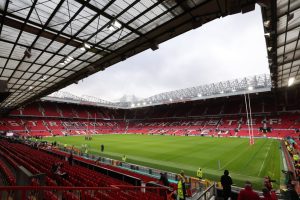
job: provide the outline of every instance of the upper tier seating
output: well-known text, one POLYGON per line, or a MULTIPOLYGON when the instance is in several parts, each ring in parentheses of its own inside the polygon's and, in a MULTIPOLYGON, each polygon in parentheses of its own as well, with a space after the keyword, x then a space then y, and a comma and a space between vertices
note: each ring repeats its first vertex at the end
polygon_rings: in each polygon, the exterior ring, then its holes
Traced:
MULTIPOLYGON (((249 136, 248 130, 249 128, 246 117, 228 116, 224 116, 226 117, 194 119, 172 119, 132 120, 128 121, 114 120, 103 120, 91 119, 87 120, 77 119, 55 119, 33 118, 27 119, 7 118, 0 120, 0 130, 5 131, 12 131, 21 135, 41 136, 64 135, 76 135, 97 134, 120 133, 156 134, 183 135, 189 134, 190 135, 211 135, 232 136, 249 136)), ((284 115, 280 116, 273 116, 269 117, 253 116, 252 121, 252 126, 254 130, 254 135, 260 137, 266 136, 275 137, 284 137, 289 134, 296 135, 300 125, 298 115, 284 115), (261 129, 268 129, 269 133, 263 134, 261 129)))
POLYGON ((58 111, 57 104, 49 103, 42 103, 41 105, 44 111, 44 115, 48 117, 61 117, 60 113, 58 113, 58 111))
POLYGON ((39 105, 37 102, 36 104, 32 104, 28 105, 23 108, 22 112, 24 116, 42 116, 42 114, 39 109, 39 105))

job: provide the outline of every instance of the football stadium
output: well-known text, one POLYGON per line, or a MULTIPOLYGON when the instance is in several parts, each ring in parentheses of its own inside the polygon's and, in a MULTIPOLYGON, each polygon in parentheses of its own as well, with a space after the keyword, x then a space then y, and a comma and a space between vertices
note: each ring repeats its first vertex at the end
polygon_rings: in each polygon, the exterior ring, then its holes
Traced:
POLYGON ((256 200, 299 199, 300 187, 300 73, 300 0, 115 0, 0 0, 0 199, 33 200, 184 200, 256 200), (228 21, 222 20, 235 16, 231 21, 239 21, 243 27, 251 26, 252 21, 244 21, 243 15, 250 18, 255 11, 261 22, 254 22, 261 32, 236 26, 235 35, 247 35, 247 39, 236 39, 231 43, 220 27, 209 33, 208 26, 217 22, 225 29, 230 29, 228 21), (132 66, 135 58, 140 58, 138 70, 144 70, 146 75, 140 76, 138 82, 134 82, 135 75, 106 75, 110 73, 141 74, 125 66, 132 66), (106 96, 119 94, 112 86, 121 79, 125 95, 118 99, 103 97, 106 93, 101 88, 111 90, 106 96), (126 89, 128 83, 143 87, 144 97, 129 96, 126 89), (196 72, 190 70, 189 65, 195 65, 201 74, 198 79, 210 78, 210 82, 190 81, 196 72), (199 30, 207 33, 202 44, 198 44, 191 34, 199 30), (264 57, 267 73, 255 74, 255 67, 262 68, 256 61, 264 57), (235 59, 241 62, 237 68, 224 69, 229 73, 222 73, 218 65, 224 68, 233 64, 235 59), (234 44, 242 51, 248 49, 246 55, 230 52, 234 44), (162 80, 173 87, 160 89, 154 87, 162 80), (188 44, 188 39, 205 50, 200 53, 188 44), (253 50, 251 45, 257 43, 264 47, 262 51, 253 50), (152 67, 160 63, 167 69, 152 67), (209 39, 218 40, 216 47, 209 39), (210 64, 208 68, 203 67, 206 61, 210 64), (168 49, 165 45, 176 42, 168 49), (264 38, 258 43, 255 37, 264 38), (246 76, 238 77, 241 71, 246 76), (173 73, 176 80, 170 80, 173 73), (157 72, 159 77, 151 77, 157 72), (221 78, 213 81, 213 76, 221 78), (196 62, 193 56, 200 57, 196 62), (97 82, 88 82, 96 78, 97 82), (149 87, 148 78, 152 81, 149 87))

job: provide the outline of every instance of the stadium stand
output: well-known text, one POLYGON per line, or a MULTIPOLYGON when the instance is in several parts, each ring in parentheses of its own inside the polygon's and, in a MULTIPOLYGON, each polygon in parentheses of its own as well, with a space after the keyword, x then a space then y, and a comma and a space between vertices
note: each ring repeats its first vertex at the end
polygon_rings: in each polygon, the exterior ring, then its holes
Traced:
MULTIPOLYGON (((34 174, 38 174, 42 172, 46 174, 46 185, 51 186, 59 186, 72 187, 76 186, 85 187, 110 187, 114 185, 130 186, 130 184, 95 171, 78 165, 71 165, 58 157, 49 154, 44 151, 37 150, 23 144, 13 143, 1 140, 0 143, 1 155, 7 160, 14 164, 15 170, 17 170, 17 166, 21 165, 25 167, 34 174), (52 171, 54 164, 59 164, 61 173, 66 175, 61 175, 60 173, 52 171)), ((159 194, 150 191, 146 192, 142 192, 139 190, 135 190, 125 191, 121 190, 116 194, 111 193, 107 195, 100 191, 96 193, 90 194, 90 198, 99 199, 114 199, 122 197, 122 199, 154 199, 159 200, 165 198, 159 194)), ((10 185, 15 185, 16 181, 15 182, 16 177, 12 173, 1 161, 0 163, 0 169, 4 171, 10 185)), ((64 194, 66 199, 79 199, 78 194, 71 192, 65 192, 64 194)), ((53 193, 48 193, 45 195, 51 199, 56 197, 53 193)), ((38 186, 41 184, 37 181, 33 181, 32 184, 38 186)), ((108 190, 103 192, 110 191, 108 190)))
MULTIPOLYGON (((35 136, 74 135, 119 133, 183 135, 193 135, 217 137, 249 137, 249 127, 246 118, 247 109, 244 105, 243 94, 251 93, 251 107, 254 137, 294 138, 293 140, 287 139, 285 145, 290 155, 294 157, 294 153, 298 148, 300 123, 299 122, 299 51, 297 47, 299 40, 299 1, 244 0, 220 1, 213 0, 209 1, 129 1, 106 1, 99 3, 95 1, 45 1, 8 1, 0 1, 1 20, 0 29, 0 67, 1 75, 0 108, 0 130, 3 135, 13 133, 18 136, 30 137, 35 136), (160 44, 172 38, 203 25, 218 18, 233 14, 250 12, 255 9, 256 3, 260 6, 267 50, 267 58, 270 70, 270 76, 256 76, 252 79, 246 78, 241 81, 219 84, 212 87, 195 87, 166 93, 152 97, 155 101, 140 102, 136 105, 150 104, 142 108, 134 108, 136 102, 109 102, 91 97, 62 98, 60 103, 55 103, 55 97, 48 97, 49 102, 37 100, 117 63, 148 49, 157 50, 160 44), (296 89, 289 89, 294 82, 298 84, 296 89)), ((2 191, 8 192, 8 196, 0 196, 1 199, 10 199, 10 195, 18 194, 17 189, 13 187, 18 181, 15 171, 21 165, 33 174, 42 173, 46 174, 46 185, 56 187, 53 191, 43 190, 40 198, 34 197, 35 190, 39 190, 41 183, 35 178, 24 188, 33 186, 34 190, 29 193, 27 198, 19 196, 13 199, 88 199, 92 200, 103 199, 151 199, 155 200, 164 199, 159 193, 137 190, 129 190, 129 184, 91 169, 77 165, 71 166, 57 155, 50 154, 43 149, 36 149, 38 143, 33 143, 32 147, 14 141, 9 143, 6 139, 0 139, 0 170, 11 187, 2 187, 2 191), (108 186, 107 192, 94 190, 90 193, 75 191, 73 186, 83 186, 87 189, 96 186, 108 186), (55 174, 50 170, 55 162, 63 163, 62 171, 68 173, 68 178, 55 174), (67 186, 65 189, 55 186, 67 186), (119 184, 123 186, 111 187, 119 184), (59 195, 55 191, 62 191, 59 195)))
MULTIPOLYGON (((233 104, 213 104, 209 106, 205 104, 179 105, 179 108, 170 109, 172 112, 165 113, 164 110, 169 106, 161 106, 161 109, 156 107, 150 108, 145 108, 145 110, 137 109, 131 112, 127 111, 125 115, 134 117, 130 119, 116 113, 116 110, 112 110, 99 108, 95 112, 88 106, 81 106, 73 104, 64 104, 60 103, 59 105, 50 102, 44 103, 37 102, 23 108, 31 115, 19 115, 15 112, 11 113, 11 117, 2 118, 0 121, 0 130, 5 131, 11 131, 22 135, 37 136, 68 135, 102 134, 113 133, 132 133, 147 134, 192 135, 237 136, 245 137, 249 136, 248 125, 249 124, 242 108, 238 108, 242 113, 226 113, 226 111, 231 111, 233 104), (206 115, 197 116, 197 113, 190 112, 190 110, 206 110, 206 115), (54 116, 55 112, 50 113, 46 110, 53 110, 54 107, 61 111, 61 115, 54 116), (41 104, 43 107, 43 115, 36 109, 30 110, 33 108, 40 108, 41 104), (147 118, 140 118, 146 113, 148 113, 147 118), (191 107, 191 109, 183 109, 183 107, 191 107), (120 118, 114 119, 116 115, 120 118)), ((272 114, 267 112, 263 112, 264 106, 259 106, 253 110, 252 126, 254 130, 254 136, 259 137, 278 137, 283 138, 287 136, 297 137, 300 126, 300 118, 294 109, 291 113, 280 112, 277 114, 272 114)))

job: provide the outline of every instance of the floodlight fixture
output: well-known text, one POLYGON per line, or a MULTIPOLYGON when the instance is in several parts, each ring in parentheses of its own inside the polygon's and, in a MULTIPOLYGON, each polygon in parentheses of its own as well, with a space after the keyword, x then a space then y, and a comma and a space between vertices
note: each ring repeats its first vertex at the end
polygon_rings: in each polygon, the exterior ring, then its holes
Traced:
POLYGON ((112 21, 107 27, 110 31, 114 31, 119 29, 123 26, 122 25, 118 20, 115 19, 113 20, 112 21))
POLYGON ((87 50, 83 47, 81 47, 80 50, 84 51, 87 50))
POLYGON ((200 97, 203 95, 199 93, 197 96, 200 97))
POLYGON ((270 52, 272 49, 272 47, 267 47, 268 51, 270 52))
POLYGON ((154 42, 153 41, 150 45, 150 48, 154 51, 159 49, 159 44, 158 44, 154 42))
POLYGON ((48 77, 49 76, 45 75, 39 80, 43 81, 47 79, 48 77))
POLYGON ((266 37, 270 37, 271 33, 267 32, 269 33, 265 33, 264 36, 266 37))
POLYGON ((33 88, 33 86, 29 86, 28 89, 28 90, 32 90, 33 88))
POLYGON ((232 92, 236 92, 236 89, 232 89, 232 92))
POLYGON ((143 102, 143 105, 146 105, 146 102, 143 102))
POLYGON ((89 44, 85 43, 84 44, 84 48, 86 49, 90 49, 91 47, 89 44))
POLYGON ((254 89, 253 86, 249 86, 248 89, 250 91, 252 91, 254 89))
POLYGON ((225 93, 223 92, 225 91, 220 91, 221 94, 225 93))
POLYGON ((270 20, 267 20, 263 22, 264 26, 267 28, 269 28, 270 24, 270 20))
POLYGON ((168 100, 172 102, 174 100, 171 98, 168 100))
POLYGON ((288 86, 289 88, 292 84, 293 86, 294 80, 295 82, 295 77, 290 77, 288 81, 288 86))
POLYGON ((137 106, 140 106, 140 103, 138 103, 137 106))
POLYGON ((135 104, 131 104, 131 107, 135 107, 135 104))

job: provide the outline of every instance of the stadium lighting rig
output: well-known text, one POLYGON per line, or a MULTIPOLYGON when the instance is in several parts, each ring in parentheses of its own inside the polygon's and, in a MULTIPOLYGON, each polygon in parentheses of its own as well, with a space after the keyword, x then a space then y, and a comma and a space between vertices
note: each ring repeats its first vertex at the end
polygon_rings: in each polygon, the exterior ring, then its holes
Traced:
POLYGON ((85 51, 91 48, 91 46, 89 44, 85 43, 84 43, 80 49, 83 51, 85 51))
POLYGON ((264 21, 263 23, 266 28, 269 28, 270 24, 270 20, 266 20, 268 21, 264 21))
POLYGON ((41 81, 45 81, 48 77, 49 76, 45 75, 41 78, 40 79, 41 81))
POLYGON ((271 32, 267 32, 263 35, 266 37, 271 38, 269 37, 275 33, 276 32, 272 31, 271 32))
POLYGON ((114 31, 119 29, 123 26, 122 25, 118 20, 115 19, 113 20, 112 21, 107 27, 107 29, 111 30, 109 31, 114 31))
POLYGON ((75 59, 71 56, 67 56, 61 63, 60 61, 60 65, 64 65, 67 64, 73 60, 75 59))
POLYGON ((295 78, 294 77, 290 77, 288 81, 288 86, 289 88, 292 84, 293 86, 293 84, 295 80, 295 78))

